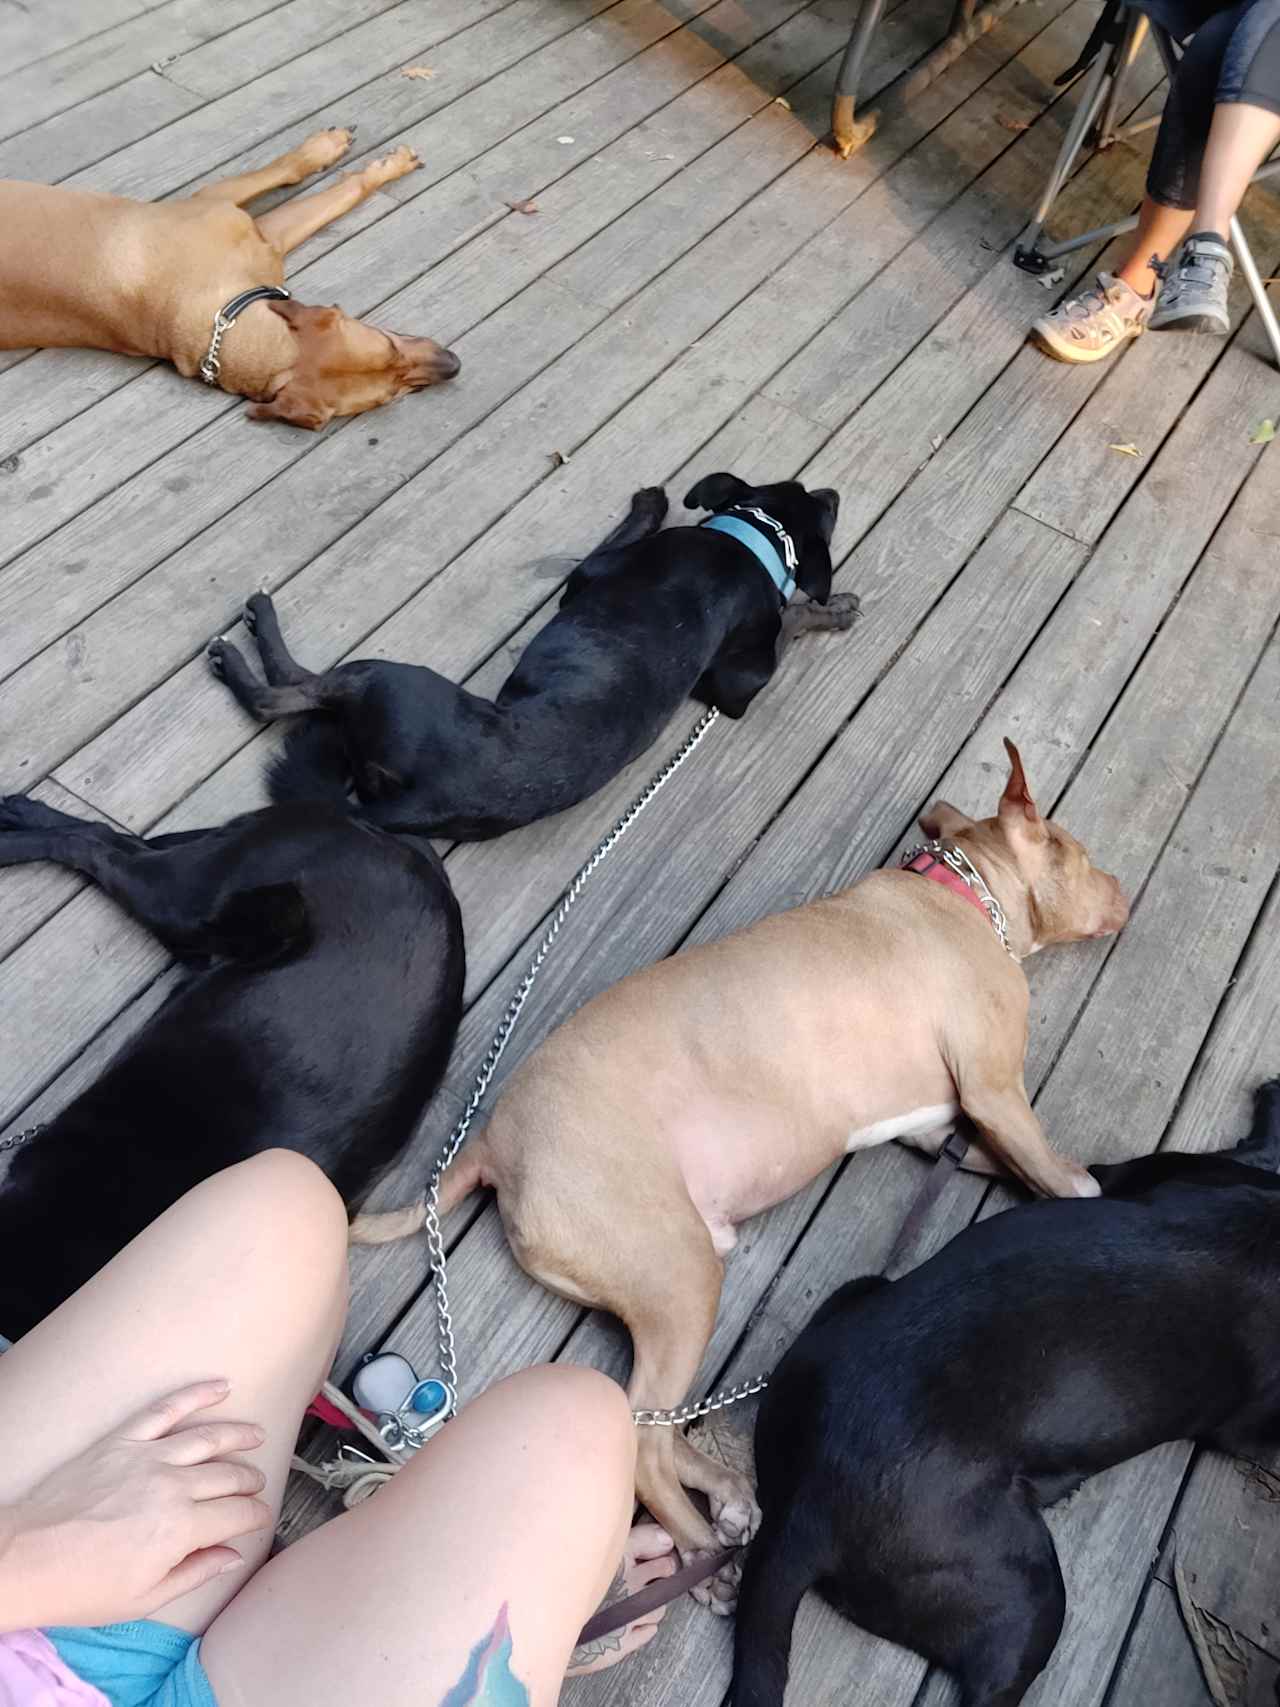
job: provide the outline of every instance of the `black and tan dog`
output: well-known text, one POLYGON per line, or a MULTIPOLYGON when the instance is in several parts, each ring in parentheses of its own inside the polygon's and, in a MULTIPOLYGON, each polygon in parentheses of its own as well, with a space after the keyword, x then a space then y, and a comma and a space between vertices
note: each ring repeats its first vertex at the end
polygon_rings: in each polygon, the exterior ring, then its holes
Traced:
POLYGON ((360 815, 384 827, 468 839, 492 837, 568 808, 599 790, 647 747, 690 694, 736 719, 771 678, 787 639, 803 630, 848 628, 858 607, 851 594, 831 598, 830 542, 839 503, 833 490, 808 491, 796 481, 754 488, 727 473, 700 480, 685 505, 717 512, 705 525, 659 531, 667 509, 666 494, 656 487, 637 492, 626 520, 570 575, 557 613, 534 639, 493 701, 479 697, 424 666, 360 659, 316 675, 297 664, 286 649, 271 600, 260 593, 246 606, 268 681, 257 682, 237 649, 220 639, 209 647, 212 666, 251 715, 263 720, 304 712, 328 714, 292 731, 270 779, 273 798, 345 800, 352 785, 360 815), (809 601, 787 604, 797 587, 809 601))
POLYGON ((858 1279, 822 1305, 773 1376, 756 1429, 756 1466, 764 1521, 746 1562, 737 1627, 733 1707, 782 1707, 794 1618, 804 1592, 813 1587, 850 1620, 956 1673, 964 1707, 1017 1707, 1051 1656, 1063 1623, 1066 1597, 1053 1540, 1040 1512, 1096 1473, 1172 1439, 1190 1438, 1254 1459, 1280 1442, 1280 1080, 1259 1090, 1252 1136, 1233 1150, 1211 1155, 1172 1152, 1094 1169, 1104 1196, 1017 1209, 975 1225, 902 1280, 858 1279))
POLYGON ((357 1202, 404 1146, 443 1073, 461 1012, 464 957, 460 915, 442 866, 429 844, 390 837, 324 805, 270 807, 214 829, 144 840, 16 796, 0 801, 0 866, 49 859, 86 874, 192 968, 187 978, 95 1082, 16 1154, 0 1192, 0 1331, 15 1338, 60 1303, 185 1191, 230 1164, 277 1146, 298 1150, 324 1168, 349 1204, 357 1202))

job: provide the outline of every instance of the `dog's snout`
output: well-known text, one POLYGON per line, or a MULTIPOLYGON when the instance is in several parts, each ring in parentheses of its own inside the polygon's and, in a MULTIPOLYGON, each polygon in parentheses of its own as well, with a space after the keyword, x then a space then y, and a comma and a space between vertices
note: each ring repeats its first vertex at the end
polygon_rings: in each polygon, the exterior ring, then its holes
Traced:
POLYGON ((815 490, 811 495, 829 510, 833 518, 838 514, 840 502, 839 495, 835 489, 825 488, 815 490))
POLYGON ((452 378, 460 371, 461 360, 453 351, 426 337, 407 337, 400 334, 398 342, 411 358, 410 383, 416 388, 426 387, 452 378))

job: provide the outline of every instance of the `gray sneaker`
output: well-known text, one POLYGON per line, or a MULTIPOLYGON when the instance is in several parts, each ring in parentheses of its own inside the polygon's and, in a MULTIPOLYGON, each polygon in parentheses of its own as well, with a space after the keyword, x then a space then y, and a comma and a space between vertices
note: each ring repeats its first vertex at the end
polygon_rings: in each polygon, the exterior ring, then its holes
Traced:
POLYGON ((1031 341, 1052 358, 1069 363, 1093 363, 1110 357, 1130 339, 1141 335, 1151 317, 1156 298, 1142 298, 1125 282, 1102 272, 1093 291, 1066 301, 1033 323, 1029 334, 1031 341))
POLYGON ((1228 293, 1234 270, 1234 261, 1229 248, 1216 234, 1197 234, 1186 238, 1176 262, 1164 268, 1156 307, 1149 322, 1153 330, 1179 330, 1225 336, 1230 332, 1228 293))

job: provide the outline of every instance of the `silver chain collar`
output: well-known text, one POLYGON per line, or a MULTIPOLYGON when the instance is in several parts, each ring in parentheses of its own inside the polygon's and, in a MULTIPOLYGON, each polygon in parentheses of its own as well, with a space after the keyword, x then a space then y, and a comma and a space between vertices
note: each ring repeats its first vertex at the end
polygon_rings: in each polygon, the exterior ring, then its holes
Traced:
POLYGON ((976 896, 986 911, 1002 947, 1013 959, 1018 959, 1009 943, 1007 917, 1002 906, 978 870, 959 847, 953 844, 948 845, 937 838, 909 849, 901 858, 901 866, 905 868, 923 854, 928 854, 954 872, 976 896))
POLYGON ((282 286, 258 286, 240 293, 216 312, 213 320, 211 341, 199 369, 200 378, 211 387, 218 385, 220 373, 220 348, 224 337, 244 309, 259 300, 289 300, 292 294, 282 286))

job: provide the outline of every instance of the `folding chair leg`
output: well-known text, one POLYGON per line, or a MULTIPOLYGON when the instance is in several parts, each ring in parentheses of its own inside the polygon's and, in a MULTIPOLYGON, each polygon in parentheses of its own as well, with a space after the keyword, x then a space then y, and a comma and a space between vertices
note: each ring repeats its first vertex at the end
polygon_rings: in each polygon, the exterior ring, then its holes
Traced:
POLYGON ((1280 368, 1280 326, 1239 220, 1232 218, 1229 235, 1256 309, 1267 335, 1276 365, 1280 368))
POLYGON ((1148 18, 1142 12, 1132 12, 1116 56, 1114 70, 1105 110, 1099 124, 1094 143, 1095 148, 1106 148, 1114 139, 1120 101, 1126 79, 1146 38, 1148 27, 1148 18))
POLYGON ((837 80, 832 112, 832 131, 835 150, 844 160, 865 143, 875 131, 879 116, 876 112, 855 121, 855 111, 862 73, 871 41, 883 14, 885 0, 862 0, 858 21, 844 54, 837 80))
POLYGON ((1105 97, 1117 50, 1113 48, 1101 55, 1088 70, 1077 109, 1069 127, 1044 193, 1014 253, 1015 264, 1033 272, 1044 270, 1038 263, 1036 251, 1045 223, 1082 147, 1085 136, 1095 119, 1105 97))

